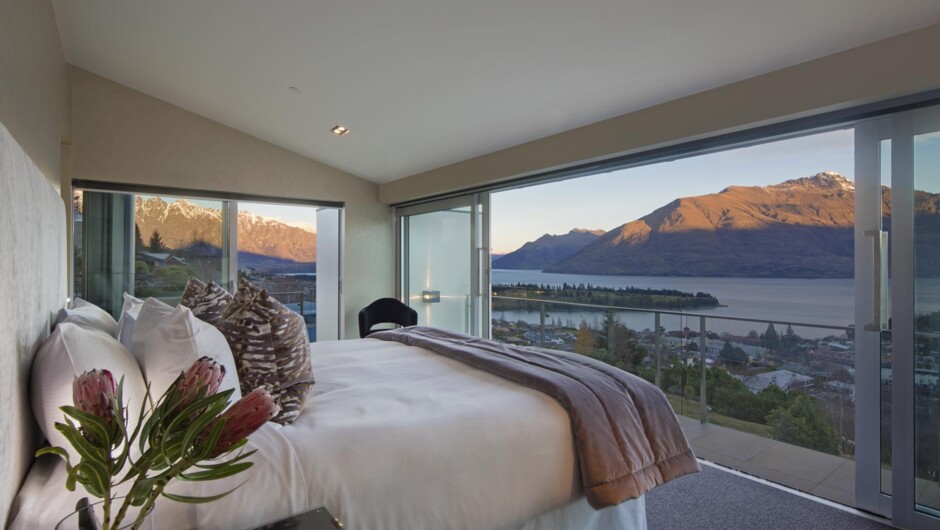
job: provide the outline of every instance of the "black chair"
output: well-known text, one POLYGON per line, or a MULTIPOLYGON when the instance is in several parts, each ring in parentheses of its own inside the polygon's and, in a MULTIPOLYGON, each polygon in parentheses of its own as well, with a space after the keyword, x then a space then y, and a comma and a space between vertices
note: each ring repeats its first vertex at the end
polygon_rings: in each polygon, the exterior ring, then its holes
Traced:
POLYGON ((358 315, 360 334, 361 339, 374 332, 371 329, 374 325, 384 323, 394 323, 404 327, 417 325, 418 321, 418 316, 417 312, 400 301, 393 298, 382 298, 373 302, 360 311, 358 315))

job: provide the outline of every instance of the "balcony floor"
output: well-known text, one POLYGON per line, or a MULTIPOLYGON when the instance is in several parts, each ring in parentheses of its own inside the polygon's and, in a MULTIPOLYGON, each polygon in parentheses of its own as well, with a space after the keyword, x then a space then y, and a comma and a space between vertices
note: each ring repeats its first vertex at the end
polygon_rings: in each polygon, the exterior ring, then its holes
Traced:
MULTIPOLYGON (((835 502, 849 506, 855 506, 855 461, 712 424, 702 424, 696 419, 678 415, 679 422, 697 457, 712 462, 835 502)), ((917 502, 931 506, 940 506, 940 483, 917 479, 917 502)), ((890 471, 884 470, 884 481, 890 484, 890 471)))
POLYGON ((808 530, 884 530, 890 527, 880 523, 744 477, 704 464, 702 472, 677 479, 646 494, 647 521, 649 530, 709 530, 713 529, 808 530))

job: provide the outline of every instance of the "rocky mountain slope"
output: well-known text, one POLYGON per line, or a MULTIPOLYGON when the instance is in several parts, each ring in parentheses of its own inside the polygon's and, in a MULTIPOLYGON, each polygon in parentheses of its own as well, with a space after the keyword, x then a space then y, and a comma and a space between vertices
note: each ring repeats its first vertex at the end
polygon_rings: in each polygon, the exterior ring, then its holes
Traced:
MULTIPOLYGON (((145 201, 138 195, 135 206, 136 222, 144 242, 149 242, 152 232, 157 231, 166 245, 172 249, 194 248, 194 244, 205 243, 216 248, 221 247, 222 214, 220 210, 204 207, 187 200, 179 200, 169 203, 158 197, 151 197, 145 201)), ((316 262, 316 234, 308 229, 289 225, 279 220, 258 216, 241 209, 238 214, 238 251, 306 263, 316 262)))
MULTIPOLYGON (((718 193, 678 199, 637 220, 625 224, 605 234, 576 253, 546 268, 546 272, 590 274, 693 276, 815 278, 851 278, 854 271, 854 183, 835 172, 825 172, 764 187, 732 186, 718 193)), ((915 199, 917 212, 915 223, 923 251, 917 256, 918 275, 940 276, 940 255, 931 249, 940 249, 940 195, 917 192, 915 199)), ((890 190, 884 188, 885 215, 890 216, 890 190)))
POLYGON ((493 268, 500 269, 524 269, 541 270, 567 258, 604 234, 603 230, 574 229, 566 234, 556 235, 546 234, 534 241, 525 243, 522 247, 493 261, 493 268))

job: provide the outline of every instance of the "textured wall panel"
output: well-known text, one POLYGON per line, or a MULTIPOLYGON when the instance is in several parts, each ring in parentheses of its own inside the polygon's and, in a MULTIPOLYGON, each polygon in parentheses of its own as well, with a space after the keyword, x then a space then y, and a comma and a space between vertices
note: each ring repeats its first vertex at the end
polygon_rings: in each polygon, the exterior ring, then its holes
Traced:
POLYGON ((0 298, 0 414, 3 418, 0 450, 0 523, 5 522, 13 499, 30 464, 38 441, 38 432, 29 405, 28 382, 32 358, 41 342, 47 337, 55 314, 66 301, 66 229, 64 204, 60 196, 4 126, 0 123, 0 280, 3 286, 0 298))

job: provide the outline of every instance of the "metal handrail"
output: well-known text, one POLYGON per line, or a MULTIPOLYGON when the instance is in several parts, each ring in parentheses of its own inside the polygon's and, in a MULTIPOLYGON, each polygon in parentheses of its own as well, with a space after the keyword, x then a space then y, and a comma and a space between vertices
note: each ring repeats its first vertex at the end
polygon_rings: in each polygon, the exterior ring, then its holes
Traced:
MULTIPOLYGON (((282 295, 295 295, 299 294, 299 313, 303 316, 304 302, 304 291, 299 291, 273 292, 269 292, 268 295, 274 297, 282 295)), ((289 301, 285 303, 290 303, 289 301)))
MULTIPOLYGON (((671 310, 664 310, 569 302, 547 299, 515 297, 496 295, 492 295, 493 300, 508 300, 539 304, 539 346, 545 347, 545 329, 546 305, 560 305, 591 309, 599 309, 607 311, 615 310, 653 314, 655 319, 654 342, 654 375, 655 385, 661 388, 662 356, 663 351, 662 337, 665 331, 661 326, 661 314, 698 318, 700 323, 699 337, 700 371, 700 382, 699 411, 700 421, 703 425, 708 422, 707 389, 707 334, 706 319, 711 319, 763 323, 844 331, 849 332, 854 329, 849 326, 838 326, 765 319, 756 319, 740 317, 714 315, 671 310)), ((613 348, 614 333, 608 333, 608 350, 613 348)))
POLYGON ((608 310, 619 310, 633 312, 653 313, 691 317, 701 317, 711 319, 719 319, 735 321, 766 323, 803 327, 848 331, 855 330, 850 326, 842 326, 806 323, 782 320, 762 319, 706 314, 672 310, 628 307, 629 306, 618 306, 570 302, 548 299, 513 297, 493 294, 492 299, 497 299, 549 304, 608 310))

